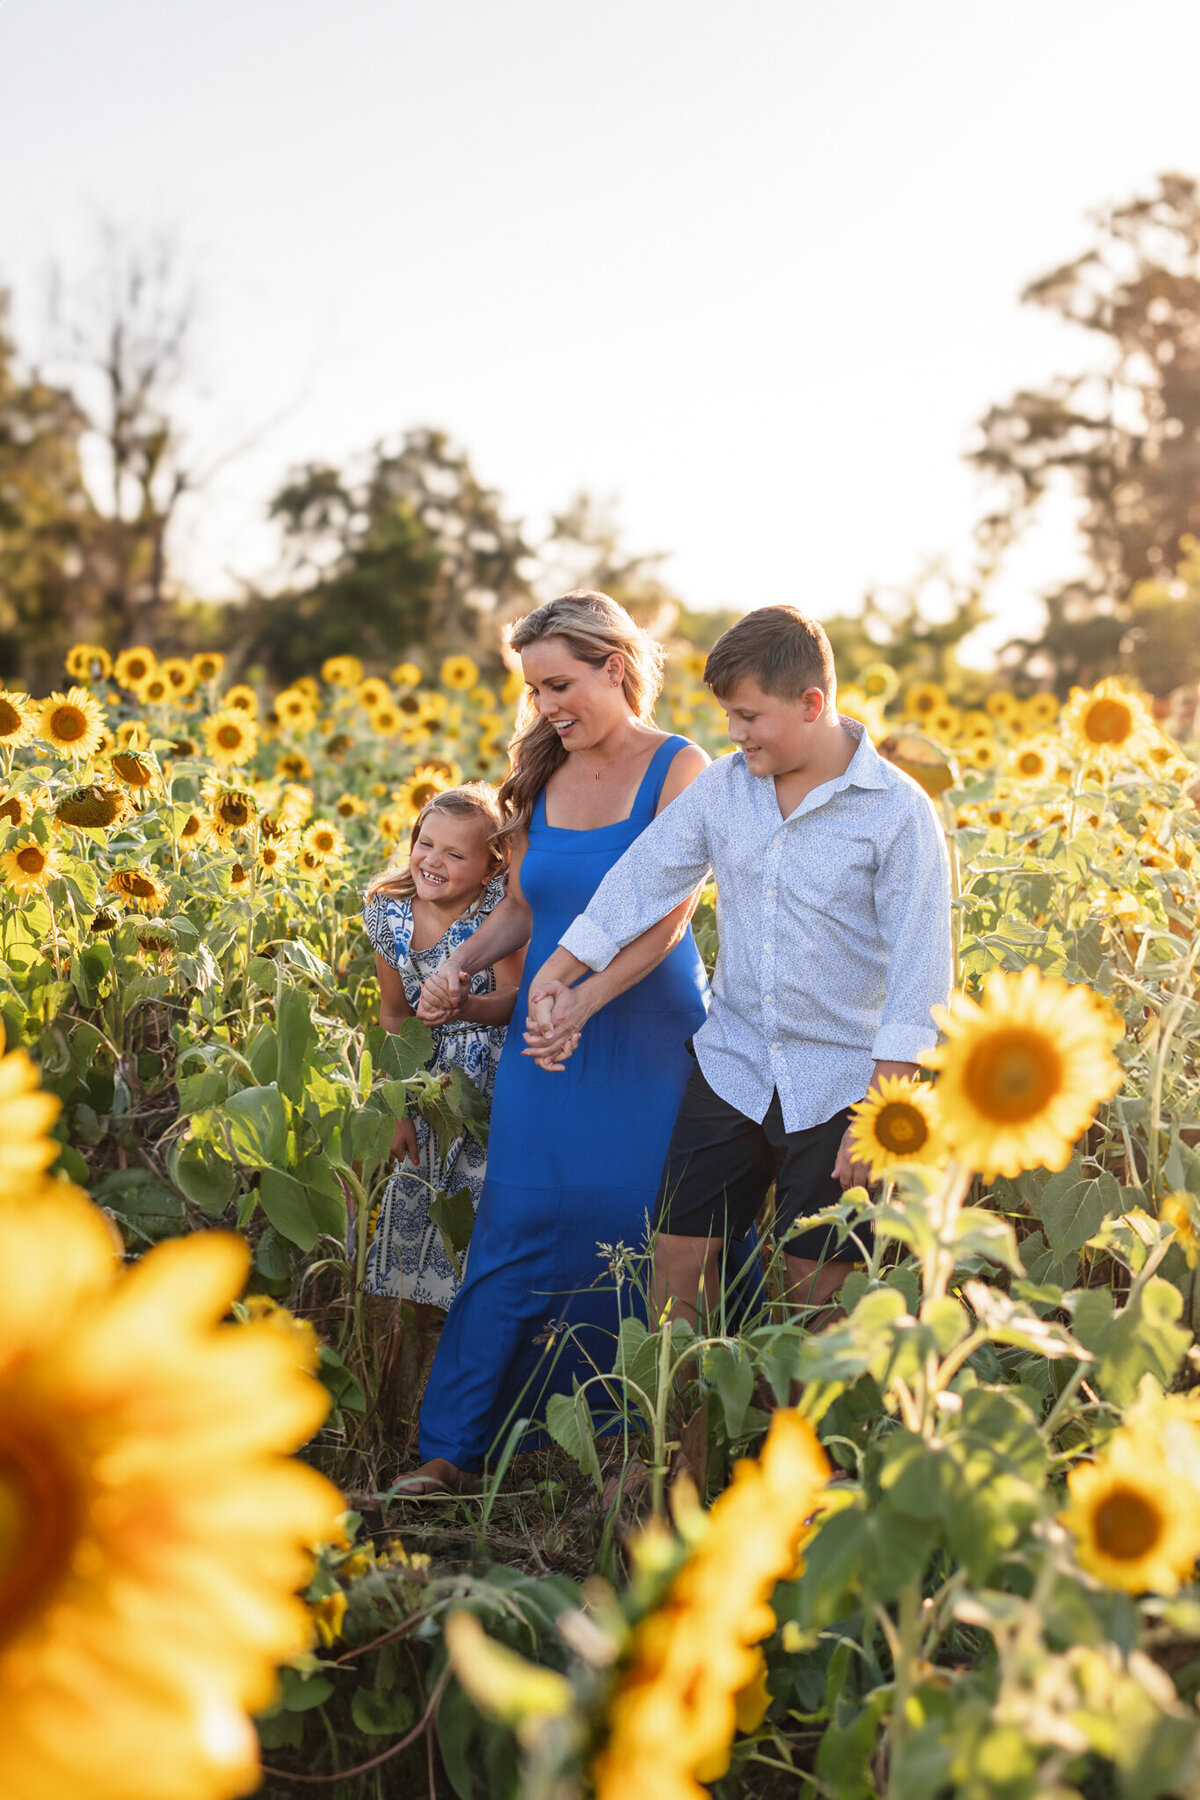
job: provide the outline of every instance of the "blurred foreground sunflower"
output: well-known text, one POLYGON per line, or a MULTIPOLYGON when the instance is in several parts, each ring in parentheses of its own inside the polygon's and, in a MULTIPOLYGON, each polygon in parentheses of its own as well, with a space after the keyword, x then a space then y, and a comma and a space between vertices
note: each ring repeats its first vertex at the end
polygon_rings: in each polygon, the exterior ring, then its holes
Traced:
POLYGON ((107 680, 113 669, 111 657, 103 647, 89 644, 76 644, 68 652, 63 665, 74 681, 107 680))
POLYGON ((30 834, 0 856, 0 874, 17 899, 26 899, 40 892, 61 873, 61 859, 54 848, 40 842, 36 835, 30 834))
POLYGON ((1200 1553, 1200 1494, 1164 1457, 1158 1435, 1140 1431, 1117 1430, 1096 1462, 1077 1465, 1068 1476, 1070 1504, 1061 1517, 1076 1539, 1076 1555, 1081 1566, 1109 1586, 1130 1593, 1151 1592, 1170 1595, 1189 1577, 1200 1553))
POLYGON ((395 666, 390 672, 390 679, 396 686, 418 686, 422 679, 422 672, 416 664, 410 661, 403 661, 395 666))
MULTIPOLYGON (((41 1089, 37 1066, 22 1049, 0 1057, 0 1185, 0 1206, 14 1201, 23 1204, 38 1190, 43 1176, 57 1157, 61 1146, 49 1133, 60 1111, 60 1100, 41 1089)), ((0 1552, 0 1569, 4 1560, 0 1552)), ((4 1629, 0 1622, 0 1639, 4 1629)))
MULTIPOLYGON (((702 1783, 719 1779, 727 1771, 735 1729, 757 1729, 769 1703, 761 1642, 776 1626, 769 1599, 777 1583, 796 1572, 798 1551, 808 1522, 829 1478, 830 1466, 811 1426, 794 1411, 777 1411, 759 1458, 737 1462, 731 1483, 706 1516, 693 1504, 682 1525, 697 1545, 659 1604, 633 1631, 627 1665, 618 1679, 609 1707, 608 1739, 594 1765, 596 1800, 645 1800, 646 1795, 705 1800, 702 1783)), ((660 1533, 648 1532, 632 1550, 635 1566, 641 1553, 651 1567, 663 1552, 660 1533)))
POLYGON ((350 688, 356 687, 363 680, 363 666, 360 659, 351 655, 342 655, 325 659, 321 667, 321 677, 328 685, 350 688))
POLYGON ((74 760, 83 760, 95 754, 103 734, 103 712, 98 702, 84 689, 72 686, 65 695, 55 691, 41 705, 38 727, 38 736, 52 745, 62 756, 74 760))
POLYGON ((322 1423, 328 1398, 273 1325, 223 1323, 248 1274, 249 1251, 233 1236, 209 1231, 165 1242, 125 1272, 109 1222, 76 1191, 55 1185, 28 1206, 0 1208, 0 1255, 12 1288, 0 1326, 0 1517, 0 1782, 7 1800, 222 1800, 251 1791, 259 1781, 257 1743, 249 1717, 273 1703, 276 1664, 306 1649, 312 1635, 308 1611, 296 1595, 312 1569, 311 1545, 334 1536, 342 1499, 323 1477, 290 1457, 322 1423))
POLYGON ((195 653, 190 662, 195 682, 205 683, 216 680, 223 671, 225 663, 224 655, 216 652, 195 653))
POLYGON ((995 971, 987 978, 981 1004, 959 994, 949 1008, 934 1008, 946 1040, 923 1060, 939 1072, 937 1090, 943 1134, 954 1155, 989 1179, 1043 1166, 1054 1171, 1066 1167, 1077 1139, 1090 1123, 1099 1104, 1117 1092, 1124 1077, 1113 1052, 1113 1018, 1102 1014, 1089 989, 1044 976, 1031 964, 1018 974, 995 971))
POLYGON ((934 1163, 945 1159, 937 1128, 937 1099, 933 1087, 897 1076, 882 1077, 866 1098, 851 1110, 852 1153, 870 1165, 872 1180, 880 1178, 899 1165, 917 1163, 934 1163))
POLYGON ((232 709, 246 714, 253 719, 257 717, 259 706, 257 693, 251 686, 239 684, 230 688, 223 697, 222 703, 223 709, 232 709))

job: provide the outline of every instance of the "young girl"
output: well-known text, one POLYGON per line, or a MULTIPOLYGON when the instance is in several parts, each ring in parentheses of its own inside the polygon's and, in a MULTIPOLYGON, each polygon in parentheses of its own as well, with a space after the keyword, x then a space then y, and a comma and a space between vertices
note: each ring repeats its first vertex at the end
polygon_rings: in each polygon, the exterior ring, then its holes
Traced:
MULTIPOLYGON (((363 917, 375 955, 381 990, 380 1022, 391 1032, 415 1012, 423 983, 474 931, 504 897, 508 852, 495 790, 483 782, 440 792, 423 808, 413 828, 407 867, 380 875, 367 888, 363 917)), ((438 1231, 429 1218, 429 1204, 438 1190, 449 1195, 467 1185, 477 1208, 486 1166, 486 1151, 469 1132, 457 1137, 443 1160, 434 1131, 421 1116, 398 1120, 392 1144, 398 1165, 385 1191, 366 1264, 366 1291, 447 1310, 459 1284, 438 1231)), ((490 1098, 497 1065, 520 980, 524 954, 522 950, 475 974, 459 1017, 433 1029, 434 1051, 427 1067, 431 1073, 457 1066, 490 1098)))

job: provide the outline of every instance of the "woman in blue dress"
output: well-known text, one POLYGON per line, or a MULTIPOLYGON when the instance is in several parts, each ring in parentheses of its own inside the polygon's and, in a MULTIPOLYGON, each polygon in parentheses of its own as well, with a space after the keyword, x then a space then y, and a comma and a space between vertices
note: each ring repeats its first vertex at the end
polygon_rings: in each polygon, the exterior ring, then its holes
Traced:
MULTIPOLYGON (((585 983, 595 1013, 574 1054, 556 1073, 538 1066, 513 1030, 501 1055, 493 1099, 486 1176, 470 1248, 466 1279, 447 1316, 420 1413, 421 1470, 398 1490, 410 1494, 460 1490, 469 1484, 511 1416, 532 1417, 550 1394, 611 1365, 620 1315, 604 1246, 644 1248, 670 1132, 690 1067, 687 1041, 706 1016, 708 983, 689 926, 694 900, 680 907, 585 983), (573 1329, 548 1348, 560 1324, 573 1329)), ((520 652, 527 689, 502 798, 513 837, 507 896, 426 985, 419 1013, 433 1024, 447 1019, 474 971, 528 943, 525 974, 513 1015, 527 1016, 529 982, 625 848, 709 761, 700 746, 656 730, 651 717, 662 679, 663 652, 617 603, 602 594, 578 592, 543 605, 515 626, 510 643, 520 652)))

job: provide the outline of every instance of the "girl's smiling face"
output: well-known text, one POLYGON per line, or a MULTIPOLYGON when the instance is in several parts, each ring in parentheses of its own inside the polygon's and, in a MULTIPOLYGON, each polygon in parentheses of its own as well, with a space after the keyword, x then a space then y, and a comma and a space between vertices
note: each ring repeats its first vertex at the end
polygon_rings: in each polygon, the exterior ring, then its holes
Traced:
POLYGON ((482 891, 495 866, 488 849, 488 822, 481 817, 473 818, 454 817, 432 810, 426 814, 410 852, 409 867, 417 896, 448 910, 462 911, 482 891))
POLYGON ((522 669, 533 701, 540 715, 552 726, 567 751, 587 747, 603 739, 631 709, 623 689, 624 661, 616 651, 599 668, 574 657, 562 637, 548 636, 529 643, 521 653, 522 669))

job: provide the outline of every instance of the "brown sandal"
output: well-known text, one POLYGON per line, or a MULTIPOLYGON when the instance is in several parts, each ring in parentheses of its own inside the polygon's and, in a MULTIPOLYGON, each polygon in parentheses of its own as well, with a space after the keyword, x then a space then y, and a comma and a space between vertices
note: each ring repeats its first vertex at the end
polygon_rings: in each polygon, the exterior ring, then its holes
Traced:
POLYGON ((481 1485, 480 1475, 461 1470, 444 1458, 434 1458, 424 1464, 415 1474, 396 1483, 390 1491, 389 1498, 416 1498, 464 1495, 477 1492, 481 1485))

